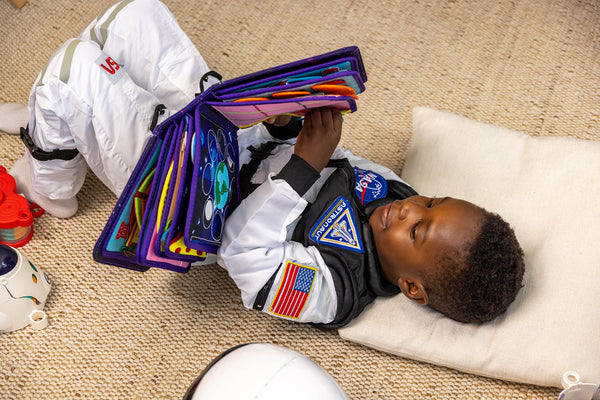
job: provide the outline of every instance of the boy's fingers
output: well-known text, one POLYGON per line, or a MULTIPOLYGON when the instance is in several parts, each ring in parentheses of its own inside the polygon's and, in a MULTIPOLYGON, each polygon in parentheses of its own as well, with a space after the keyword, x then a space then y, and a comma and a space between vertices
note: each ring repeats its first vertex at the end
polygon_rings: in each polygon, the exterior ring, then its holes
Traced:
POLYGON ((343 120, 342 113, 338 110, 337 109, 333 111, 333 125, 335 130, 337 131, 341 131, 342 123, 343 125, 343 120))
POLYGON ((322 124, 321 109, 317 109, 312 109, 310 113, 311 115, 311 119, 312 125, 313 127, 317 127, 321 125, 322 124))
POLYGON ((339 131, 341 128, 343 121, 342 114, 338 109, 332 108, 322 107, 324 108, 318 108, 312 109, 305 114, 304 121, 304 125, 308 127, 315 128, 323 126, 330 126, 339 131))
POLYGON ((332 126, 333 119, 332 114, 332 109, 328 108, 321 108, 321 113, 322 121, 323 125, 328 126, 332 126))
POLYGON ((309 127, 311 126, 312 122, 311 111, 309 110, 304 116, 304 120, 303 125, 309 127))

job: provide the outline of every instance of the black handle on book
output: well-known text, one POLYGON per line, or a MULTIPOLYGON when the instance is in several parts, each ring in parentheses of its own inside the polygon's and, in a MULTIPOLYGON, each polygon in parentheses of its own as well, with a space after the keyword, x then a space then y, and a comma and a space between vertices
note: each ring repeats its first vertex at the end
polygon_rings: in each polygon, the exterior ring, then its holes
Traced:
POLYGON ((219 82, 219 83, 222 82, 222 76, 218 73, 215 71, 210 70, 212 71, 209 71, 203 75, 200 81, 200 92, 199 94, 204 92, 205 90, 205 86, 204 88, 205 83, 208 83, 210 77, 216 78, 219 82))

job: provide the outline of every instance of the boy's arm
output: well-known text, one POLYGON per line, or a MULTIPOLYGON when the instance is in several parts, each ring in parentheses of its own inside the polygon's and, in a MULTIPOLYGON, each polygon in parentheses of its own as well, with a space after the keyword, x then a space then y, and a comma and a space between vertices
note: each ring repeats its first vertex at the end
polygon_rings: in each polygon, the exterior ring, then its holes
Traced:
POLYGON ((222 244, 218 252, 219 263, 225 267, 240 290, 245 307, 258 309, 270 314, 303 322, 317 322, 326 323, 333 320, 337 307, 334 285, 331 276, 318 251, 313 247, 305 247, 299 243, 287 240, 289 227, 301 214, 308 203, 284 180, 271 176, 239 205, 231 216, 226 220, 222 244), (289 304, 290 310, 282 310, 281 306, 287 305, 286 297, 294 296, 299 297, 297 304, 289 304), (294 269, 303 271, 300 278, 294 269), (301 285, 300 290, 295 290, 296 284, 301 285), (290 285, 284 285, 287 279, 290 285))
POLYGON ((341 116, 319 110, 319 115, 312 118, 308 116, 295 148, 295 154, 277 176, 271 175, 255 192, 242 202, 226 222, 222 243, 218 255, 219 261, 227 269, 241 291, 244 305, 249 308, 255 308, 274 315, 299 321, 327 323, 333 320, 337 307, 335 289, 330 273, 316 247, 305 247, 299 243, 287 240, 289 227, 300 215, 308 203, 301 196, 318 179, 320 171, 329 159, 339 140, 341 132, 341 116), (321 148, 307 155, 306 151, 316 146, 321 148))

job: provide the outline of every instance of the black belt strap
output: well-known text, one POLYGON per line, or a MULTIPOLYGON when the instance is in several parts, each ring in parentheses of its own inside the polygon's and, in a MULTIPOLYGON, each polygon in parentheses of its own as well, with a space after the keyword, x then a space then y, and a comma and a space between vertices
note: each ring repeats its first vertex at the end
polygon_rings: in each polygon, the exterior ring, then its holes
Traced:
POLYGON ((29 134, 28 126, 25 128, 20 127, 20 136, 25 145, 31 154, 36 160, 43 161, 47 161, 55 159, 70 160, 76 157, 80 152, 76 149, 57 149, 50 151, 46 151, 36 146, 33 140, 29 134))
MULTIPOLYGON (((29 127, 27 126, 26 128, 20 127, 20 135, 21 139, 31 154, 36 160, 43 161, 47 161, 57 159, 66 160, 70 160, 76 157, 80 152, 76 149, 57 149, 50 151, 46 151, 36 146, 32 138, 29 133, 29 127)), ((165 113, 166 108, 163 104, 159 104, 155 108, 150 128, 151 132, 156 127, 159 116, 165 113)))

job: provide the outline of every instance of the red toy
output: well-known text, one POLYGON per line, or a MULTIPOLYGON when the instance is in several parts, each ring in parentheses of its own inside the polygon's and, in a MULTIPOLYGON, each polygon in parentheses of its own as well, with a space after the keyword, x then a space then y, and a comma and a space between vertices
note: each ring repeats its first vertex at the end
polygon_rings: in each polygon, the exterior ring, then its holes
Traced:
POLYGON ((0 166, 0 243, 15 247, 20 247, 27 243, 31 238, 33 234, 33 218, 41 215, 44 210, 35 204, 31 204, 22 196, 16 193, 16 183, 14 179, 3 166, 0 166))

